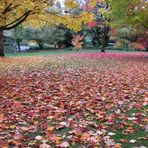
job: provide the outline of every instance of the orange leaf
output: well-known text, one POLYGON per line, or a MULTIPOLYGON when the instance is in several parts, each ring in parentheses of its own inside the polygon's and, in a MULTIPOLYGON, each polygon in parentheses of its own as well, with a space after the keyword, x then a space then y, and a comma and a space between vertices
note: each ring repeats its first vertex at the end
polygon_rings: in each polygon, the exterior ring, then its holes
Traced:
POLYGON ((48 126, 47 131, 53 131, 54 129, 54 127, 52 126, 48 126))
POLYGON ((4 115, 2 114, 0 114, 0 123, 3 122, 4 118, 4 115))
POLYGON ((86 140, 91 136, 87 133, 85 133, 81 135, 81 140, 85 141, 86 140))

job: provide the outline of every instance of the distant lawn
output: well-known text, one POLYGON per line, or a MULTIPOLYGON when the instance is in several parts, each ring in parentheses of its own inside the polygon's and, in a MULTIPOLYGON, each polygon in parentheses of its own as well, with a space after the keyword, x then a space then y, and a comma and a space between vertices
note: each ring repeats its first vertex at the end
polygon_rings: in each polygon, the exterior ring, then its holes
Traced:
MULTIPOLYGON (((94 53, 99 52, 101 51, 96 49, 86 50, 82 49, 78 51, 74 50, 70 50, 66 49, 64 50, 33 50, 35 51, 31 50, 33 51, 18 52, 16 54, 14 53, 6 53, 6 56, 9 56, 7 57, 12 56, 43 56, 53 54, 63 54, 76 53, 91 52, 96 52, 94 53)), ((106 52, 138 52, 140 51, 128 50, 130 51, 120 50, 113 50, 115 49, 111 50, 107 49, 106 52)))

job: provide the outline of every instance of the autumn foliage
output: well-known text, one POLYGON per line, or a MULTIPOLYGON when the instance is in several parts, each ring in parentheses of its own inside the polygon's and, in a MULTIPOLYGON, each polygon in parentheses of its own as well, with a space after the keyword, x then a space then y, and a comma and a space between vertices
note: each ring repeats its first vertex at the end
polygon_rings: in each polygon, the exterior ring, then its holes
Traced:
POLYGON ((133 146, 146 146, 147 117, 146 117, 148 98, 147 85, 148 79, 147 75, 148 71, 148 55, 145 53, 92 53, 82 54, 70 54, 53 56, 21 57, 1 58, 0 61, 0 141, 0 147, 38 147, 42 148, 57 147, 111 147, 117 148, 130 146, 126 144, 133 146), (142 135, 136 134, 139 131, 143 133, 142 135))
POLYGON ((131 48, 136 49, 145 50, 146 48, 146 46, 142 43, 135 42, 131 42, 130 45, 131 48))
POLYGON ((97 22, 93 21, 91 22, 90 22, 87 24, 88 28, 92 28, 97 26, 97 22))
POLYGON ((72 44, 74 47, 74 48, 78 50, 82 48, 83 40, 82 42, 83 39, 83 35, 76 34, 78 35, 74 35, 72 40, 72 44))

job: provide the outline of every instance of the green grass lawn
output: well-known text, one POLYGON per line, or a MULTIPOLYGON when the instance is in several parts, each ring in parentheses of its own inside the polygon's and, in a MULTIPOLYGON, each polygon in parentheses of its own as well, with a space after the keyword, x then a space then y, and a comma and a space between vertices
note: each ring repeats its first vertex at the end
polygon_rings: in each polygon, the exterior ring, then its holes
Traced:
MULTIPOLYGON (((74 50, 46 50, 40 51, 42 50, 37 51, 37 50, 32 51, 20 52, 15 53, 17 54, 13 53, 6 53, 6 56, 9 56, 7 57, 12 56, 44 56, 52 54, 68 54, 75 53, 92 52, 97 53, 95 52, 100 52, 100 50, 93 50, 95 49, 91 50, 85 50, 82 49, 78 51, 74 50)), ((121 50, 111 50, 107 49, 106 52, 136 52, 132 50, 129 51, 121 50)))

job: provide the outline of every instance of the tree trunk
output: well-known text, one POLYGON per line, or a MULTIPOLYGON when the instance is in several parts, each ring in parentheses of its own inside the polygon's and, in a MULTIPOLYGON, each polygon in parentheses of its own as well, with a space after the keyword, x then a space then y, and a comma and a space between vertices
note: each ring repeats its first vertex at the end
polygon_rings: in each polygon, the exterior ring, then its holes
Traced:
POLYGON ((43 48, 43 44, 42 43, 38 43, 38 44, 40 48, 41 51, 43 48))
POLYGON ((3 30, 0 30, 0 57, 4 57, 4 41, 3 30))
POLYGON ((147 40, 146 51, 148 51, 148 42, 147 40))
POLYGON ((104 32, 100 35, 101 39, 101 42, 100 40, 101 44, 101 52, 105 52, 106 47, 108 43, 109 39, 108 33, 110 29, 108 26, 104 26, 103 31, 104 32))
POLYGON ((54 42, 54 48, 57 48, 56 44, 54 42))
POLYGON ((20 43, 21 42, 17 42, 17 47, 18 45, 19 52, 21 52, 20 43))
POLYGON ((100 41, 101 45, 101 52, 105 52, 106 44, 104 33, 103 35, 102 33, 100 41))
POLYGON ((60 43, 58 43, 58 49, 62 48, 61 47, 60 43))

